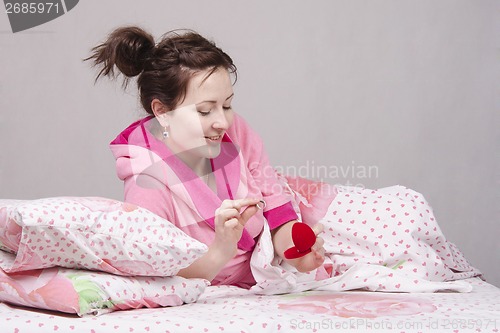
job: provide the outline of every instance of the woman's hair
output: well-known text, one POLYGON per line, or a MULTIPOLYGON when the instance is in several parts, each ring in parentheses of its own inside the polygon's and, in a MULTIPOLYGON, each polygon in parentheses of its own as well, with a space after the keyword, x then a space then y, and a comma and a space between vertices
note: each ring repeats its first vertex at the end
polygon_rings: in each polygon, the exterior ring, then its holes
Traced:
POLYGON ((93 48, 91 56, 83 60, 91 60, 95 66, 102 67, 96 78, 96 82, 103 75, 116 79, 115 67, 125 76, 124 85, 126 86, 129 79, 138 75, 137 82, 142 106, 149 114, 153 114, 151 107, 152 100, 156 98, 170 109, 174 109, 185 97, 189 81, 192 76, 200 71, 210 69, 209 75, 221 68, 226 69, 236 77, 236 67, 230 57, 213 43, 192 30, 172 31, 162 36, 161 41, 156 45, 153 37, 142 29, 138 27, 123 27, 115 30, 110 34, 105 42, 93 48))

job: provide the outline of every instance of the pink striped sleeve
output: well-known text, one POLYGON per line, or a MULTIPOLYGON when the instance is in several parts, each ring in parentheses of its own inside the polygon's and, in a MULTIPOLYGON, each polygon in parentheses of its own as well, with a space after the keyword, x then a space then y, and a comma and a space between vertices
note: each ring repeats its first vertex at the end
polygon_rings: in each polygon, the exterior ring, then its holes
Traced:
POLYGON ((265 212, 264 213, 265 218, 267 219, 271 230, 272 230, 290 221, 297 220, 298 217, 290 201, 288 203, 265 212))

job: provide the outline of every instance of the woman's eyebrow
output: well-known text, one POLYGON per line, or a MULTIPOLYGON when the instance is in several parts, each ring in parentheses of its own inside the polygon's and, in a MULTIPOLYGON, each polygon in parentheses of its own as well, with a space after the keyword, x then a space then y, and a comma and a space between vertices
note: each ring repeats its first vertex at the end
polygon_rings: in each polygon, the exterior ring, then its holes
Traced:
MULTIPOLYGON (((206 100, 198 103, 196 103, 196 105, 206 103, 210 103, 214 104, 218 102, 214 100, 206 100)), ((231 94, 231 95, 227 97, 225 101, 226 101, 233 97, 234 95, 234 93, 231 94)))

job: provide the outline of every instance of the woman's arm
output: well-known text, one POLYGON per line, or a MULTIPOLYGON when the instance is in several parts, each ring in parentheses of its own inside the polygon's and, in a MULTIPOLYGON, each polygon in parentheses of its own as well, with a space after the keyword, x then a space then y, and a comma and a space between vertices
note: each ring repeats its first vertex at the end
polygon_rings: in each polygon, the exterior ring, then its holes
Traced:
POLYGON ((323 225, 319 222, 312 228, 317 237, 315 244, 311 247, 311 252, 302 257, 294 259, 286 259, 283 254, 286 250, 294 245, 292 238, 292 231, 293 224, 301 222, 295 221, 290 221, 272 231, 272 236, 275 253, 288 263, 296 268, 299 272, 307 272, 315 269, 319 267, 323 264, 325 258, 324 255, 325 251, 323 247, 324 243, 324 239, 318 236, 323 230, 323 225))
POLYGON ((227 263, 231 260, 232 256, 229 256, 217 246, 210 246, 207 252, 203 256, 199 258, 195 261, 189 266, 185 268, 180 270, 176 275, 186 278, 202 278, 207 280, 212 281, 227 263))

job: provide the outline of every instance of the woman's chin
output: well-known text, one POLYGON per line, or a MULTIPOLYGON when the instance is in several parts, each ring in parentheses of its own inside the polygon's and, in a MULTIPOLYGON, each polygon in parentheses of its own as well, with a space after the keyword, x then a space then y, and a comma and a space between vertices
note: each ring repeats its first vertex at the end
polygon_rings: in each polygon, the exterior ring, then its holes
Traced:
POLYGON ((211 158, 211 159, 215 158, 219 156, 221 152, 221 146, 219 145, 208 145, 206 148, 206 158, 211 158))

